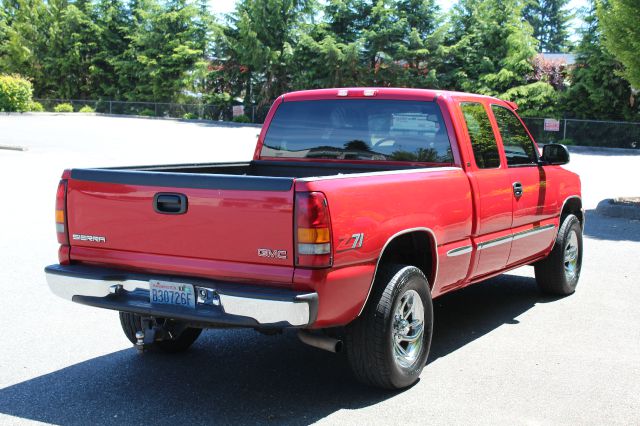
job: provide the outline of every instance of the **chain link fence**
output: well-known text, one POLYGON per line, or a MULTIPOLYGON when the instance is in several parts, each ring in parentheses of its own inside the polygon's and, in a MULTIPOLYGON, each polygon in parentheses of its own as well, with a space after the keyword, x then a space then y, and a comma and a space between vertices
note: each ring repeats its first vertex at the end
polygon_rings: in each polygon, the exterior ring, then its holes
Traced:
POLYGON ((560 124, 558 131, 545 131, 544 118, 522 118, 534 138, 539 144, 554 143, 562 143, 568 145, 590 146, 599 147, 640 149, 640 122, 628 122, 595 120, 563 119, 559 120, 560 124))
POLYGON ((270 106, 260 107, 254 106, 244 107, 244 114, 234 116, 233 106, 222 106, 207 104, 193 104, 146 102, 139 102, 104 100, 77 100, 55 99, 33 99, 43 105, 44 111, 54 111, 59 104, 70 104, 76 113, 87 106, 97 113, 154 117, 164 117, 188 119, 202 119, 218 121, 231 121, 257 123, 264 122, 270 106))
MULTIPOLYGON (((233 107, 202 104, 190 104, 99 100, 33 99, 43 105, 45 111, 53 111, 57 105, 64 103, 71 104, 76 112, 86 106, 99 113, 156 117, 166 117, 188 119, 202 119, 218 121, 235 121, 255 123, 263 123, 269 110, 269 106, 260 107, 254 106, 244 107, 244 114, 239 117, 234 115, 233 107)), ((555 131, 545 130, 545 118, 522 118, 534 138, 539 144, 554 143, 561 143, 570 145, 640 149, 640 122, 626 122, 595 120, 561 119, 559 129, 555 131)))

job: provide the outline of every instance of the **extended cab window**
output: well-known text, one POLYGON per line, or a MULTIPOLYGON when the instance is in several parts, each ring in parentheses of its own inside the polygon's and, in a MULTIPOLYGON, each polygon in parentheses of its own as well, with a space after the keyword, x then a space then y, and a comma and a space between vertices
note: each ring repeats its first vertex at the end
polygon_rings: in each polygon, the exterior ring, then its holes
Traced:
POLYGON ((537 164, 537 160, 536 149, 533 143, 522 124, 513 112, 506 108, 498 105, 491 105, 499 130, 502 139, 508 166, 537 164))
POLYGON ((284 102, 278 108, 269 126, 261 153, 263 157, 363 160, 376 160, 422 162, 438 165, 451 165, 453 161, 450 143, 440 109, 436 102, 363 99, 343 99, 284 102))
POLYGON ((500 166, 500 161, 497 144, 489 118, 482 104, 471 102, 461 104, 461 109, 463 113, 471 142, 476 163, 478 167, 483 169, 490 168, 496 168, 500 166))

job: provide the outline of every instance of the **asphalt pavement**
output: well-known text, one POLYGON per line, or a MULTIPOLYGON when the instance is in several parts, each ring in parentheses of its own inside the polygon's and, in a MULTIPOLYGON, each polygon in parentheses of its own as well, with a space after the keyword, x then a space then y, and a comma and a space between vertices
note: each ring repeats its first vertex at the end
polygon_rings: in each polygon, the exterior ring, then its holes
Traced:
POLYGON ((379 391, 353 381, 345 357, 308 347, 298 342, 294 333, 266 337, 252 330, 207 330, 187 353, 177 355, 137 354, 122 333, 116 313, 73 304, 50 294, 41 269, 58 260, 54 223, 54 198, 58 180, 63 168, 246 160, 252 156, 258 128, 144 119, 58 115, 54 116, 0 116, 0 145, 27 147, 27 151, 0 150, 1 201, 0 220, 0 343, 0 424, 27 424, 38 422, 67 425, 102 424, 372 424, 639 424, 640 416, 640 222, 601 216, 594 212, 599 200, 621 196, 638 196, 640 155, 575 152, 568 168, 581 172, 587 219, 582 276, 576 294, 563 298, 550 298, 537 292, 532 268, 526 267, 435 300, 435 332, 429 362, 416 386, 401 392, 379 391))

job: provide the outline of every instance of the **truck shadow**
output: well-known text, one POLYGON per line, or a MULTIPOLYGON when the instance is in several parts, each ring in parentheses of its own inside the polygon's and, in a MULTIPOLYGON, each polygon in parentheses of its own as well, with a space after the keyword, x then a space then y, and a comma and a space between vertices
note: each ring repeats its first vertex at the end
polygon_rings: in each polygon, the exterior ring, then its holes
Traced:
MULTIPOLYGON (((216 330, 206 332, 188 353, 176 355, 153 353, 138 355, 134 349, 126 349, 80 363, 0 390, 0 413, 22 418, 63 425, 88 424, 170 424, 263 423, 310 424, 339 410, 366 407, 396 396, 396 392, 381 391, 358 384, 353 380, 345 357, 308 347, 298 342, 293 331, 277 337, 263 336, 251 330, 216 330)), ((517 317, 538 303, 551 300, 540 297, 533 278, 507 275, 435 300, 436 325, 430 363, 443 357, 504 324, 518 324, 517 317)), ((428 366, 423 376, 428 381, 428 366)))
POLYGON ((560 299, 557 297, 544 295, 539 292, 534 278, 510 274, 505 274, 440 297, 434 300, 434 334, 428 364, 451 353, 503 325, 515 325, 519 324, 517 317, 532 308, 537 304, 550 302, 560 299))
POLYGON ((593 210, 586 210, 586 223, 584 232, 584 236, 587 237, 601 240, 620 241, 627 241, 640 242, 640 221, 613 217, 598 214, 594 208, 593 210))

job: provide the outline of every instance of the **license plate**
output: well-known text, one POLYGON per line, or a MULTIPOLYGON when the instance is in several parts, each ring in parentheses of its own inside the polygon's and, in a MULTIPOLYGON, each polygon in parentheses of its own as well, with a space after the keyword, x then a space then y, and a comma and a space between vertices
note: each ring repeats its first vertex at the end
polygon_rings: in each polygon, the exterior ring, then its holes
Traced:
POLYGON ((189 284, 168 282, 155 280, 149 280, 150 290, 149 296, 151 304, 160 304, 195 308, 195 295, 193 285, 189 284))

